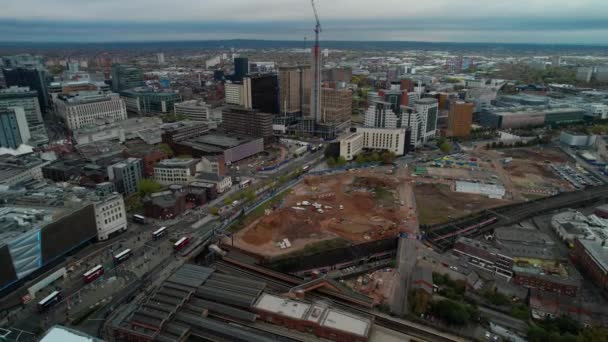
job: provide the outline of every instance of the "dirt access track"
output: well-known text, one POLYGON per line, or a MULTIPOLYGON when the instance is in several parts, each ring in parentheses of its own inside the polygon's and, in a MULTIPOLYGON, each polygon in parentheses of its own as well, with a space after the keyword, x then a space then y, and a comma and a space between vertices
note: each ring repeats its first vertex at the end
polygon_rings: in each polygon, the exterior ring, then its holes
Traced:
POLYGON ((268 257, 278 256, 302 250, 308 245, 338 238, 351 243, 358 243, 397 236, 401 228, 410 220, 416 220, 415 210, 400 204, 396 190, 399 182, 393 175, 387 175, 383 168, 370 171, 356 171, 326 176, 309 176, 291 190, 280 208, 250 223, 234 236, 234 246, 257 255, 268 257), (282 248, 277 244, 287 238, 292 245, 288 248, 282 248), (322 205, 321 213, 318 209, 318 205, 322 205), (318 204, 316 208, 311 204, 318 204))

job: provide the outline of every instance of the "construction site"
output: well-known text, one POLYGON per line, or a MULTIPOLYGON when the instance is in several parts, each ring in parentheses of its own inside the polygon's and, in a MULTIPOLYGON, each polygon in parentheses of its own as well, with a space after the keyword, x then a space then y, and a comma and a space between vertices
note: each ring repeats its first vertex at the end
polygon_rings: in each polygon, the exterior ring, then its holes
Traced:
POLYGON ((409 231, 415 229, 417 217, 412 201, 407 199, 412 196, 401 193, 406 191, 397 178, 382 169, 376 170, 361 170, 325 176, 307 176, 285 197, 281 206, 250 222, 234 236, 234 246, 248 252, 265 257, 274 257, 314 248, 317 244, 330 241, 343 245, 354 244, 397 236, 400 231, 409 231))

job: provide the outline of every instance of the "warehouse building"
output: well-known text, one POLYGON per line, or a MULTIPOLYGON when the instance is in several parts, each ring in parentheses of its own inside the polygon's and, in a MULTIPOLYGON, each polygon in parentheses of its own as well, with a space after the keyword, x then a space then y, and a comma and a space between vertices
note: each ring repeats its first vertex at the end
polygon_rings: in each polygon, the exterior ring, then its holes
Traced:
POLYGON ((535 126, 560 125, 565 124, 583 122, 586 112, 584 109, 572 107, 543 109, 533 107, 531 108, 520 108, 516 110, 512 109, 499 109, 495 108, 485 113, 481 117, 481 124, 484 126, 502 129, 517 128, 523 128, 535 126))
POLYGON ((196 158, 211 156, 222 156, 226 165, 230 165, 233 163, 257 154, 264 151, 264 138, 240 138, 226 135, 214 134, 208 134, 182 141, 173 145, 173 148, 176 155, 189 155, 196 158))
POLYGON ((258 320, 293 328, 305 333, 311 334, 311 338, 320 337, 335 341, 347 342, 354 341, 368 341, 373 323, 373 318, 339 310, 326 303, 309 303, 298 300, 284 298, 265 292, 267 288, 266 283, 237 276, 222 274, 210 268, 187 264, 179 269, 171 276, 141 305, 127 305, 124 310, 117 310, 108 318, 115 340, 124 340, 144 342, 159 341, 185 341, 191 338, 202 337, 206 339, 242 342, 265 342, 276 341, 276 334, 280 334, 281 329, 275 330, 275 334, 261 333, 245 326, 256 326, 258 320), (237 324, 227 324, 225 319, 233 321, 237 324))

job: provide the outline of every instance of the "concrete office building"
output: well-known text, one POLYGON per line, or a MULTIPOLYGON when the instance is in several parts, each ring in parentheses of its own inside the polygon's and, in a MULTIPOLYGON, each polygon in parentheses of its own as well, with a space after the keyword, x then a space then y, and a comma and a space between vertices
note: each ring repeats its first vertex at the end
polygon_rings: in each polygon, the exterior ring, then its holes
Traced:
POLYGON ((119 121, 127 119, 127 114, 125 102, 116 94, 84 93, 80 93, 72 96, 61 95, 55 100, 56 114, 63 119, 68 129, 73 130, 86 126, 93 125, 97 119, 107 119, 119 121))
POLYGON ((601 103, 586 103, 581 106, 581 107, 587 111, 587 115, 597 119, 608 119, 608 105, 601 103))
POLYGON ((309 99, 312 83, 312 75, 310 66, 306 65, 301 66, 289 66, 279 67, 278 75, 279 85, 279 101, 280 113, 284 115, 299 113, 304 113, 304 107, 310 108, 306 99, 309 99))
POLYGON ((364 135, 361 133, 350 133, 345 136, 340 138, 340 157, 344 158, 348 161, 353 160, 356 155, 360 153, 363 149, 364 143, 364 135))
POLYGON ((13 149, 17 149, 20 145, 29 143, 30 138, 30 134, 29 130, 23 109, 19 107, 15 108, 5 109, 0 109, 0 147, 13 149))
POLYGON ((129 158, 117 163, 109 166, 107 172, 110 181, 114 182, 118 191, 123 194, 131 194, 137 192, 139 183, 143 177, 143 163, 142 159, 136 158, 129 158))
POLYGON ((197 171, 200 167, 199 165, 200 161, 195 159, 166 159, 157 163, 154 168, 154 179, 159 183, 163 185, 184 185, 194 181, 197 171))
POLYGON ((223 121, 222 126, 227 133, 231 133, 240 136, 263 138, 267 140, 272 138, 273 132, 272 124, 273 114, 259 112, 255 110, 250 110, 238 107, 230 106, 223 110, 222 115, 223 121))
POLYGON ((162 141, 167 144, 173 147, 177 143, 196 137, 207 134, 209 131, 209 127, 205 122, 195 121, 180 121, 178 122, 165 124, 161 126, 162 132, 162 141))
POLYGON ((214 108, 209 104, 206 103, 202 100, 192 100, 174 104, 175 116, 182 116, 190 120, 205 122, 210 128, 215 129, 222 122, 221 109, 219 108, 214 108))
POLYGON ((27 68, 20 68, 6 69, 2 69, 4 76, 5 82, 8 87, 28 87, 32 90, 37 92, 37 95, 40 109, 42 113, 46 113, 49 107, 50 101, 48 90, 47 73, 45 69, 27 68))
POLYGON ((406 136, 407 129, 403 128, 395 128, 391 129, 385 128, 357 127, 357 133, 362 134, 363 136, 363 149, 380 150, 384 150, 392 152, 399 156, 405 154, 406 136))
POLYGON ((341 89, 323 88, 321 95, 321 106, 322 114, 321 123, 327 124, 344 125, 344 124, 349 125, 350 123, 352 112, 352 91, 349 89, 341 89))
POLYGON ((242 82, 236 83, 225 83, 224 87, 225 91, 225 100, 226 104, 240 106, 250 110, 253 106, 251 95, 251 78, 244 78, 242 82))
POLYGON ((43 123, 42 115, 38 99, 38 95, 36 91, 32 90, 28 87, 22 87, 15 86, 5 89, 0 89, 0 108, 21 107, 24 109, 27 121, 29 125, 39 125, 43 123))
POLYGON ((28 144, 35 146, 42 145, 48 143, 48 136, 42 118, 37 92, 29 89, 29 87, 11 87, 7 89, 0 89, 0 109, 15 108, 19 108, 24 111, 30 136, 28 144))
POLYGON ((29 154, 16 156, 8 154, 0 155, 0 186, 10 187, 26 181, 37 180, 43 179, 42 168, 50 164, 50 161, 43 160, 38 154, 33 153, 29 154))
POLYGON ((120 91, 121 98, 125 101, 126 107, 129 112, 146 115, 151 114, 165 114, 172 113, 174 108, 175 103, 181 102, 181 95, 173 92, 159 92, 150 88, 142 87, 120 91))
POLYGON ((196 158, 204 157, 209 158, 221 158, 222 162, 228 165, 260 153, 264 151, 264 138, 239 138, 232 135, 206 134, 177 143, 173 146, 174 152, 178 155, 190 155, 196 158))
POLYGON ((460 101, 451 102, 448 117, 448 128, 447 135, 453 137, 467 137, 470 135, 472 123, 474 109, 475 105, 472 103, 468 103, 460 101))
POLYGON ((143 74, 141 70, 137 67, 129 65, 117 64, 113 64, 111 68, 112 87, 112 91, 116 93, 133 88, 140 87, 144 85, 143 78, 143 74))
POLYGON ((97 236, 100 241, 106 240, 113 234, 127 230, 127 215, 123 196, 117 193, 104 196, 99 196, 91 198, 94 202, 95 217, 97 225, 97 236))
POLYGON ((2 56, 0 59, 1 63, 0 64, 1 67, 10 68, 31 68, 44 69, 44 60, 42 56, 37 55, 23 54, 8 56, 2 56))

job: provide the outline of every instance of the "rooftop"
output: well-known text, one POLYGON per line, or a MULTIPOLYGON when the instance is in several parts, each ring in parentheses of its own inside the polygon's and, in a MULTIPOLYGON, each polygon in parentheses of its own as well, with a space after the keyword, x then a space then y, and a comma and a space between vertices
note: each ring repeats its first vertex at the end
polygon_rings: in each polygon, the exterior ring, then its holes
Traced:
POLYGON ((517 227, 503 227, 495 229, 494 234, 494 238, 502 242, 512 242, 528 244, 554 245, 554 241, 546 234, 537 230, 517 227))
POLYGON ((17 175, 30 170, 35 167, 47 163, 38 154, 32 153, 15 156, 10 154, 6 154, 0 155, 0 184, 4 183, 11 178, 17 175))
POLYGON ((587 253, 596 263, 596 264, 600 266, 604 272, 608 273, 608 247, 604 242, 598 241, 585 240, 579 239, 579 241, 587 253))
POLYGON ((40 341, 41 342, 103 342, 99 338, 93 337, 82 332, 61 326, 58 325, 53 327, 47 331, 40 341))
POLYGON ((192 159, 181 159, 175 158, 173 159, 167 159, 159 161, 156 165, 155 168, 188 168, 192 166, 197 164, 200 160, 192 159))

